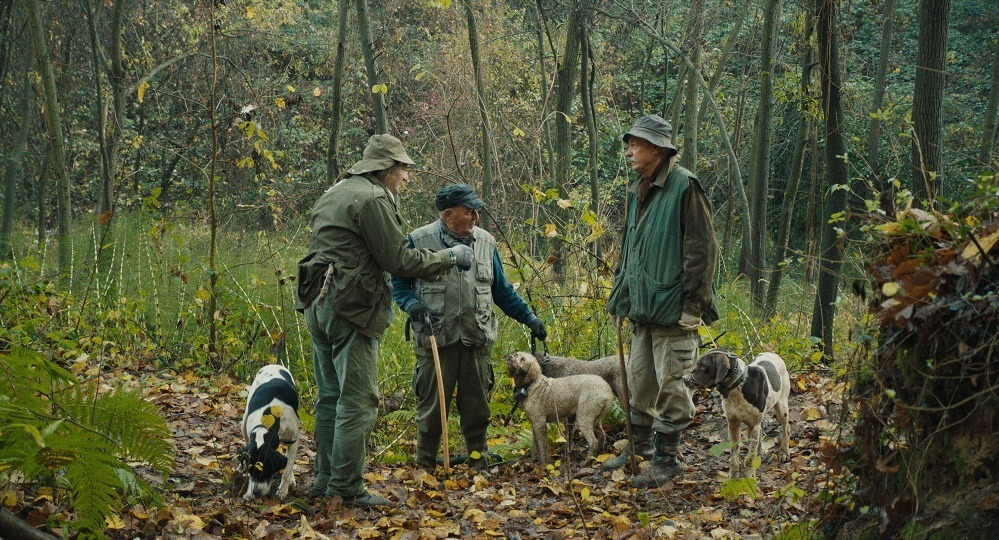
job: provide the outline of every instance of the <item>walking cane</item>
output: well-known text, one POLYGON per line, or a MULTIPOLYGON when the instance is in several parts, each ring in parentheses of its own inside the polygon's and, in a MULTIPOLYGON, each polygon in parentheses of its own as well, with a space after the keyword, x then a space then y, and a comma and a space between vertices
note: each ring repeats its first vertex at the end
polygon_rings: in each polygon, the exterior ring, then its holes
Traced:
POLYGON ((617 326, 616 330, 617 336, 618 353, 624 399, 622 404, 624 408, 627 434, 630 452, 630 457, 629 461, 631 473, 633 474, 637 473, 637 464, 630 408, 630 394, 624 356, 622 331, 623 323, 623 318, 617 318, 617 326))
POLYGON ((447 422, 447 414, 441 365, 438 349, 431 318, 428 313, 426 322, 430 331, 429 341, 434 363, 437 384, 443 445, 444 461, 444 468, 445 474, 450 474, 450 465, 449 442, 447 422))

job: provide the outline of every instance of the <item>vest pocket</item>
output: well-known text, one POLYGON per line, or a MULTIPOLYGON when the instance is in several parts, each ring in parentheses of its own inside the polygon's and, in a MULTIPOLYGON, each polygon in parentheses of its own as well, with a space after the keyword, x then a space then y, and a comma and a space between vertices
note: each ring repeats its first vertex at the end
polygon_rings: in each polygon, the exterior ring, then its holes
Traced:
POLYGON ((419 299, 428 309, 434 315, 444 315, 445 299, 446 284, 422 282, 418 292, 419 299))
POLYGON ((639 322, 645 322, 665 326, 673 325, 679 320, 682 301, 682 280, 677 278, 665 283, 656 280, 643 270, 630 276, 631 307, 630 318, 639 322))

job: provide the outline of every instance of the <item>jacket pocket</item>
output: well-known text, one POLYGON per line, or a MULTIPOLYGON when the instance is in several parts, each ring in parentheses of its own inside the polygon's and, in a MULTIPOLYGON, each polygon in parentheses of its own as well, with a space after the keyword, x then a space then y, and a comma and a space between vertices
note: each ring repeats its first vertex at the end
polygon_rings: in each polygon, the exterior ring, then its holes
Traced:
POLYGON ((330 298, 331 306, 338 315, 361 328, 368 328, 371 323, 373 317, 383 306, 387 292, 377 276, 364 271, 364 267, 357 267, 343 270, 337 269, 335 274, 333 288, 330 298))

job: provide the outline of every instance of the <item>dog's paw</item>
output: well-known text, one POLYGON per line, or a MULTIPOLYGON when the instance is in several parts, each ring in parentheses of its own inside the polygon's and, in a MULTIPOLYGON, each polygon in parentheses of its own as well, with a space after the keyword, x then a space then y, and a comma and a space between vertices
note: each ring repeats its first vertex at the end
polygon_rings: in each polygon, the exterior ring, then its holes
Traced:
POLYGON ((281 500, 286 499, 289 491, 289 486, 282 486, 277 492, 275 497, 281 500))

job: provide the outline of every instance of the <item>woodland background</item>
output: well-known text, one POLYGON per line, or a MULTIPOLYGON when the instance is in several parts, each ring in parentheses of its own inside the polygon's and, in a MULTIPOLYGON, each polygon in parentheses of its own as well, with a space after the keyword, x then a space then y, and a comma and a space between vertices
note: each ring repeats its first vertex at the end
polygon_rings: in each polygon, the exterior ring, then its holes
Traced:
MULTIPOLYGON (((616 352, 616 335, 603 307, 617 257, 625 190, 632 174, 623 157, 620 135, 639 116, 654 112, 672 121, 682 164, 695 172, 711 198, 723 256, 717 277, 721 320, 702 335, 748 358, 764 349, 779 352, 804 381, 837 397, 799 393, 801 411, 830 416, 815 451, 839 476, 809 491, 815 505, 741 534, 870 535, 915 537, 988 532, 999 508, 996 418, 997 243, 996 114, 999 107, 999 7, 992 0, 694 1, 529 0, 274 1, 0 0, 0 171, 4 180, 0 256, 0 360, 8 376, 0 396, 0 477, 4 496, 0 527, 31 525, 63 536, 176 534, 178 519, 139 519, 133 506, 168 508, 191 451, 170 410, 182 408, 184 425, 217 413, 239 418, 239 389, 264 362, 289 364, 308 404, 313 391, 308 333, 292 306, 296 261, 306 252, 310 204, 358 157, 370 134, 389 132, 401 138, 418 165, 400 204, 408 229, 436 219, 432 194, 453 181, 474 184, 488 204, 483 224, 499 238, 508 277, 550 327, 549 350, 586 359, 616 352), (217 409, 197 411, 190 395, 232 398, 217 409), (834 418, 828 399, 843 400, 834 418), (129 523, 114 520, 131 507, 129 523)), ((387 466, 407 463, 412 438, 411 353, 399 315, 382 345, 382 413, 375 435, 375 462, 387 466)), ((509 413, 509 386, 499 367, 504 355, 527 347, 526 330, 504 319, 496 350, 496 417, 509 413)), ((492 446, 505 458, 525 455, 524 426, 507 429, 495 422, 492 446)), ((596 535, 666 534, 662 520, 631 530, 609 522, 596 535)), ((217 447, 212 475, 232 481, 228 439, 217 447)), ((293 532, 215 532, 224 536, 307 537, 305 517, 293 532)), ((788 484, 762 490, 782 504, 800 504, 788 484)), ((759 486, 723 484, 737 505, 759 486)), ((606 428, 619 435, 620 412, 606 428)))

